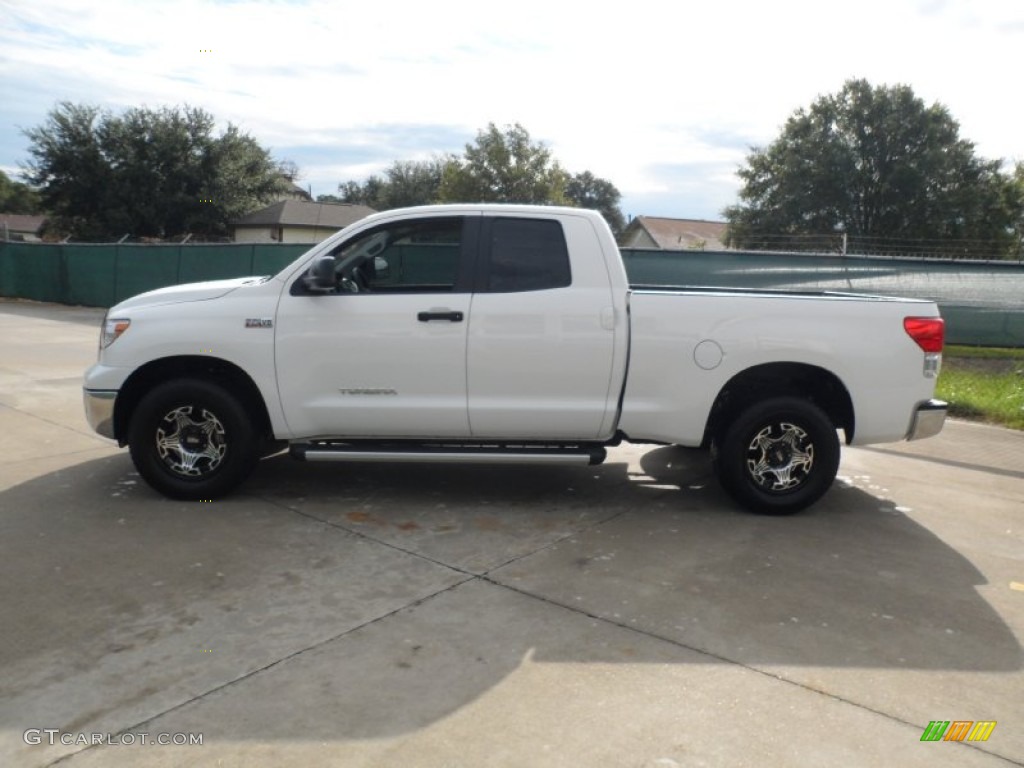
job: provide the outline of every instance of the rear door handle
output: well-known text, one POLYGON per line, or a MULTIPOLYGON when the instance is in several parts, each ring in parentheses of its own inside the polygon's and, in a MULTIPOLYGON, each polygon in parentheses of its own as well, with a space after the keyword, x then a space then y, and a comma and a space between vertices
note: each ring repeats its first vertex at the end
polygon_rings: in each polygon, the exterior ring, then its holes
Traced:
POLYGON ((452 322, 462 322, 464 318, 464 313, 460 311, 432 310, 430 311, 422 311, 418 313, 417 318, 419 322, 428 322, 436 320, 446 320, 452 322))

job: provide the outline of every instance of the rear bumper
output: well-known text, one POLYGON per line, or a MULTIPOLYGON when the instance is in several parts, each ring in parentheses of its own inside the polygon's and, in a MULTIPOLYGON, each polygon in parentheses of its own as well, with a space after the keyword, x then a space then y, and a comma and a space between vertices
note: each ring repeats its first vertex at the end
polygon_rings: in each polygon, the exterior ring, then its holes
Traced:
POLYGON ((906 440, 914 440, 927 438, 936 435, 942 430, 947 413, 948 406, 946 402, 933 399, 921 404, 916 408, 906 440))
POLYGON ((114 428, 114 407, 117 394, 117 390, 97 390, 83 389, 83 394, 85 413, 88 422, 94 431, 104 437, 115 439, 114 428))

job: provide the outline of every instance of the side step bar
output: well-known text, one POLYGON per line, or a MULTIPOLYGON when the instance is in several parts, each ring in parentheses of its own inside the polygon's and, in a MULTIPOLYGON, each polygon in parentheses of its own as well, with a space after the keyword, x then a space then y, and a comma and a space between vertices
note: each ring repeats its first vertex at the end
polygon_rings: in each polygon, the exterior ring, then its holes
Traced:
POLYGON ((600 443, 488 442, 461 441, 441 442, 437 441, 425 442, 408 440, 388 441, 371 440, 341 441, 324 440, 290 443, 289 451, 292 458, 304 461, 434 463, 566 464, 585 465, 602 464, 606 457, 605 445, 600 443))

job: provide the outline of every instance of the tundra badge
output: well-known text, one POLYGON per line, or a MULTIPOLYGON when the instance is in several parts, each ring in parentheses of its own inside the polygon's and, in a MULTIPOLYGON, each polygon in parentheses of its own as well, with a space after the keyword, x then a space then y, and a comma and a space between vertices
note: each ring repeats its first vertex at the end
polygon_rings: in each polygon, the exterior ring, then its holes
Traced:
POLYGON ((245 321, 245 328, 273 328, 273 320, 268 318, 247 318, 245 321))

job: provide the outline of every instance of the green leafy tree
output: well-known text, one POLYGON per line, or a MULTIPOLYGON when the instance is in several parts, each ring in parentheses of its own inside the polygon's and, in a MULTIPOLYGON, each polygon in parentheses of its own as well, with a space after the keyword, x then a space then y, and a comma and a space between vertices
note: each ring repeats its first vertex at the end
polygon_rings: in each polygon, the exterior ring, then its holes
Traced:
POLYGON ((566 184, 566 196, 570 204, 579 207, 597 210, 601 212, 615 234, 622 232, 626 226, 626 222, 619 206, 621 198, 621 193, 610 181, 596 177, 589 170, 573 175, 566 184))
POLYGON ((444 157, 436 157, 427 161, 396 161, 386 172, 386 197, 381 202, 386 208, 415 206, 437 202, 444 169, 451 159, 444 157))
POLYGON ((442 173, 448 160, 442 156, 425 161, 397 161, 384 171, 383 176, 373 175, 363 182, 350 181, 340 184, 338 189, 340 202, 366 205, 377 210, 386 210, 395 208, 429 204, 437 202, 442 173))
POLYGON ((286 185, 284 169, 251 137, 230 124, 224 132, 215 136, 213 116, 198 108, 132 108, 118 116, 94 106, 62 102, 55 107, 42 125, 23 131, 30 141, 27 178, 39 188, 44 208, 52 213, 51 226, 80 240, 114 240, 126 234, 141 237, 171 237, 189 233, 205 236, 227 236, 232 221, 278 196, 286 185))
POLYGON ((426 161, 396 161, 380 175, 372 175, 363 182, 350 181, 339 184, 338 195, 322 195, 318 199, 367 205, 378 210, 443 202, 495 202, 561 204, 597 209, 602 212, 614 231, 621 231, 626 225, 618 205, 622 196, 611 182, 596 177, 588 171, 571 176, 562 169, 545 146, 531 142, 528 132, 521 125, 507 126, 503 132, 492 123, 478 134, 475 144, 467 144, 464 156, 440 155, 426 161))
POLYGON ((12 180, 6 173, 0 170, 0 212, 14 214, 36 214, 40 212, 41 201, 37 192, 26 184, 12 180))
POLYGON ((377 175, 371 175, 367 180, 361 183, 354 181, 350 181, 339 184, 338 191, 338 202, 366 205, 377 210, 386 210, 384 203, 386 197, 385 180, 377 175))
POLYGON ((443 202, 485 202, 567 204, 566 187, 569 176, 552 157, 550 151, 545 145, 532 143, 526 129, 518 124, 507 126, 502 132, 492 123, 478 133, 475 143, 467 144, 463 158, 452 158, 444 167, 438 197, 443 202))
POLYGON ((45 124, 24 132, 31 142, 30 153, 34 159, 27 165, 29 181, 42 187, 40 193, 43 205, 51 214, 48 228, 60 232, 74 233, 83 239, 90 239, 102 230, 101 212, 105 210, 104 200, 109 193, 112 168, 103 156, 97 131, 100 112, 98 106, 78 105, 65 102, 51 111, 45 124))
POLYGON ((1024 258, 1024 162, 1017 162, 1014 171, 1010 188, 1008 192, 1011 207, 1015 206, 1017 210, 1017 216, 1014 226, 1014 233, 1016 240, 1016 246, 1015 253, 1010 253, 1011 257, 1015 256, 1019 259, 1024 258))
POLYGON ((1000 171, 1000 162, 976 158, 973 144, 959 136, 959 126, 943 105, 926 106, 906 85, 873 87, 865 80, 849 80, 838 93, 818 98, 808 109, 799 109, 788 119, 779 137, 766 148, 754 148, 738 173, 743 183, 739 204, 726 209, 731 244, 744 248, 758 245, 777 235, 833 235, 840 232, 865 242, 953 239, 963 241, 965 250, 1005 253, 1012 247, 1014 222, 1020 219, 1020 201, 1011 178, 1000 171))

